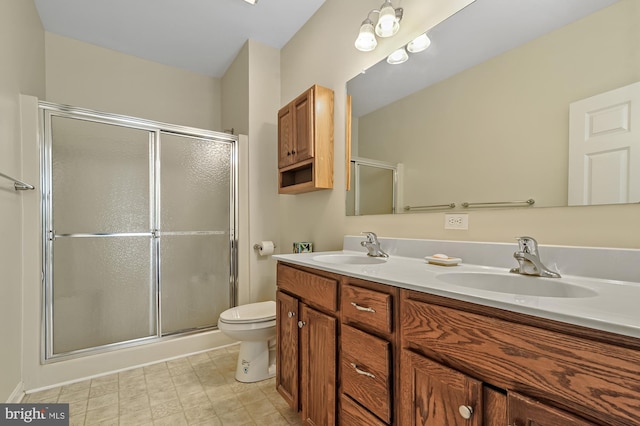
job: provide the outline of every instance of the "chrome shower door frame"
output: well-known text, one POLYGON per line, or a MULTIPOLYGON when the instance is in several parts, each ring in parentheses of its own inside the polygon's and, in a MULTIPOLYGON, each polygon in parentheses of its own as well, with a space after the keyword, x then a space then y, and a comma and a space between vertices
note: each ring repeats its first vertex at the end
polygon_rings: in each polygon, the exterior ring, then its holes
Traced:
MULTIPOLYGON (((40 160, 41 178, 42 273, 41 358, 43 364, 155 342, 209 330, 216 329, 217 325, 165 335, 162 330, 162 316, 160 276, 160 241, 162 234, 160 230, 160 163, 159 148, 162 133, 215 142, 229 144, 230 148, 229 235, 229 306, 236 306, 237 293, 238 253, 237 247, 238 231, 238 136, 230 134, 170 124, 132 117, 41 101, 39 105, 41 156, 40 160), (116 237, 149 237, 151 262, 150 281, 151 290, 154 294, 155 324, 155 334, 140 338, 60 353, 53 353, 53 242, 55 238, 99 238, 116 237), (149 232, 84 234, 57 234, 53 228, 52 117, 60 117, 118 126, 149 132, 149 232)), ((193 234, 208 234, 196 230, 193 234)))

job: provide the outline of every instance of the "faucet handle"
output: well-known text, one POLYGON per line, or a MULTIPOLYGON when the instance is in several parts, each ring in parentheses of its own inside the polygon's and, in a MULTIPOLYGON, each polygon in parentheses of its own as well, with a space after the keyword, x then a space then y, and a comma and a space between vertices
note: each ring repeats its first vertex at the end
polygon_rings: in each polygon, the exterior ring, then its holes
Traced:
POLYGON ((368 242, 373 243, 377 241, 377 235, 373 232, 369 231, 368 231, 361 232, 362 235, 366 235, 366 238, 368 242))
POLYGON ((517 238, 519 245, 519 251, 523 253, 527 253, 535 255, 537 254, 537 241, 533 237, 523 236, 517 238))

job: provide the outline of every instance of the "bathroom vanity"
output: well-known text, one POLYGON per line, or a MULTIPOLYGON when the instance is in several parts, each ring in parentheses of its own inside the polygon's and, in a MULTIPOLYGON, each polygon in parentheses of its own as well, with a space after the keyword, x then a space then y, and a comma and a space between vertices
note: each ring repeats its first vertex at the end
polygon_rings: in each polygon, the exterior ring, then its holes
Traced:
MULTIPOLYGON (((383 246, 390 255, 388 259, 369 258, 363 251, 278 255, 278 362, 277 389, 292 407, 300 411, 305 424, 378 425, 609 425, 626 426, 640 424, 640 317, 631 301, 640 295, 638 282, 587 278, 565 274, 561 279, 513 276, 521 286, 574 286, 566 293, 544 290, 541 296, 526 290, 514 295, 448 283, 443 274, 465 274, 472 280, 502 280, 504 268, 467 264, 451 267, 427 264, 421 257, 403 257, 403 249, 383 240, 383 246)), ((514 244, 497 247, 468 247, 466 253, 473 260, 475 251, 513 252, 514 244)), ((541 248, 561 260, 557 249, 541 248)), ((355 248, 354 241, 345 239, 345 249, 355 248)), ((637 256, 640 252, 631 250, 622 256, 637 256)))

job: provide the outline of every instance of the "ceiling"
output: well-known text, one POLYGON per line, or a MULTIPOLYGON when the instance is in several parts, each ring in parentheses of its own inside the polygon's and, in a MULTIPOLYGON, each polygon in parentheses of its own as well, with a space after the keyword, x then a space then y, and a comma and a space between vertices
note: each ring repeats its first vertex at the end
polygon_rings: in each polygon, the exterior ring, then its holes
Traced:
POLYGON ((253 6, 241 0, 35 0, 35 4, 46 31, 163 64, 215 77, 222 77, 246 41, 250 39, 278 49, 282 48, 322 5, 325 0, 260 0, 253 6))

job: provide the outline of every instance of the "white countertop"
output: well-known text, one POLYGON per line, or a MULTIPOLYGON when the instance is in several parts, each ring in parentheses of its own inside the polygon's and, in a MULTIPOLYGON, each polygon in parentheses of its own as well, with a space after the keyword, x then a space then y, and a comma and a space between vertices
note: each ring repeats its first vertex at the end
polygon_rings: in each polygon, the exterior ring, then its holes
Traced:
POLYGON ((593 278, 563 274, 561 278, 525 277, 531 280, 531 285, 535 285, 536 280, 552 280, 565 282, 594 290, 598 294, 592 297, 569 298, 559 297, 545 297, 502 293, 465 287, 446 283, 438 278, 439 274, 454 272, 484 272, 510 274, 506 268, 483 266, 463 263, 456 266, 441 266, 430 264, 419 258, 391 256, 382 264, 336 264, 317 261, 318 256, 329 254, 345 254, 359 256, 367 256, 361 251, 344 251, 273 255, 276 260, 394 286, 478 304, 526 314, 633 337, 640 338, 640 283, 635 282, 593 278))

